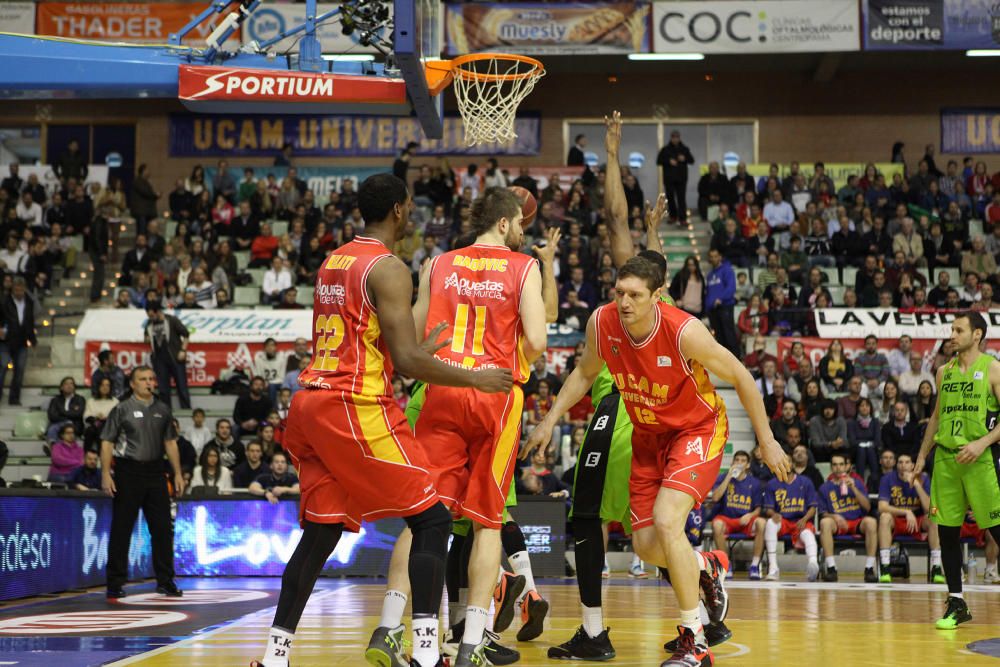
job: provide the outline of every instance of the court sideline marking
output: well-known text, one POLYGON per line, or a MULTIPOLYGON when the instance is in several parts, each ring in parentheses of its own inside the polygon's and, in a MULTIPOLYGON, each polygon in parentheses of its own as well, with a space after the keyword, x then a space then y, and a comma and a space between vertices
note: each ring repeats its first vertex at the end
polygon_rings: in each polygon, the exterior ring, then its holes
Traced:
MULTIPOLYGON (((144 652, 109 664, 105 667, 122 667, 140 662, 147 659, 202 640, 230 629, 237 623, 268 614, 272 614, 277 606, 272 606, 231 620, 216 628, 203 632, 151 651, 144 652)), ((309 605, 354 588, 357 584, 350 584, 331 591, 324 591, 310 598, 309 605)))

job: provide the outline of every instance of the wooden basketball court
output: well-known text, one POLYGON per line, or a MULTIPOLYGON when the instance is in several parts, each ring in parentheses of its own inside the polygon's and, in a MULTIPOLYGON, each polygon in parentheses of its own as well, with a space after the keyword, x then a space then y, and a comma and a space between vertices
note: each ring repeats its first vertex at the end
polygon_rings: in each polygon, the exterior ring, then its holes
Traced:
MULTIPOLYGON (((998 665, 1000 654, 1000 587, 971 586, 966 594, 975 619, 954 632, 937 631, 932 623, 943 611, 944 587, 920 584, 866 585, 860 583, 808 584, 790 580, 777 584, 737 581, 731 583, 732 604, 728 624, 735 633, 732 640, 716 649, 717 664, 747 667, 782 665, 883 665, 920 667, 998 665)), ((363 650, 379 615, 384 586, 378 583, 327 580, 316 591, 296 635, 292 665, 298 667, 341 665, 364 667, 363 650)), ((654 581, 635 581, 613 578, 605 587, 605 611, 618 658, 608 664, 656 667, 665 657, 661 644, 674 636, 676 609, 669 587, 654 581)), ((259 656, 274 608, 268 607, 203 632, 111 664, 163 667, 239 666, 259 656)), ((541 592, 553 603, 545 634, 534 643, 514 643, 518 620, 503 638, 522 652, 521 666, 565 664, 547 659, 546 648, 569 638, 579 623, 579 604, 573 579, 542 584, 541 592)), ((226 580, 226 588, 239 588, 239 580, 226 580)))

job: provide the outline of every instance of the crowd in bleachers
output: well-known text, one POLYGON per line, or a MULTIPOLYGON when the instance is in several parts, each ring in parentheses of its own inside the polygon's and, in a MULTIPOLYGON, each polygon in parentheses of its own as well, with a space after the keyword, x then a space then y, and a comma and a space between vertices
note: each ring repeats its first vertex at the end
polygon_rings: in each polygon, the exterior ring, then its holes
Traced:
MULTIPOLYGON (((934 404, 933 371, 949 357, 944 345, 931 360, 912 354, 906 338, 887 356, 879 352, 878 341, 866 341, 866 350, 849 357, 837 340, 815 366, 798 343, 780 360, 768 352, 771 337, 816 335, 811 309, 827 306, 989 310, 1000 285, 1000 172, 990 175, 984 163, 949 161, 941 172, 930 147, 913 171, 883 175, 873 165, 837 184, 817 162, 809 172, 793 162, 786 173, 773 164, 768 174, 750 174, 742 164, 729 176, 713 162, 699 182, 697 233, 711 236, 710 266, 703 271, 697 255, 672 269, 668 291, 678 306, 706 320, 756 376, 777 437, 793 459, 796 472, 817 489, 828 480, 816 468, 844 456, 865 490, 876 494, 884 477, 915 451, 934 404), (726 318, 713 313, 722 304, 731 307, 726 318)), ((55 265, 73 266, 80 235, 95 267, 110 254, 121 258, 118 293, 103 300, 98 284, 93 299, 120 308, 145 307, 154 301, 173 308, 275 307, 299 309, 311 303, 314 276, 325 255, 363 230, 355 183, 348 178, 322 202, 291 165, 280 179, 263 167, 233 174, 223 159, 209 181, 200 165, 164 196, 153 188, 148 168, 142 166, 127 193, 119 180, 86 190, 68 169, 59 192, 46 193, 33 178, 20 179, 15 165, 0 186, 5 290, 12 275, 25 276, 32 290, 44 294, 55 265), (123 248, 117 234, 134 220, 137 233, 132 247, 123 248)), ((410 184, 415 206, 406 234, 394 250, 417 273, 423 261, 469 241, 471 203, 485 187, 518 185, 538 198, 538 215, 526 232, 529 243, 556 225, 564 232, 554 268, 560 285, 559 323, 581 330, 591 310, 614 299, 615 272, 604 214, 604 170, 588 169, 566 188, 554 177, 543 188, 528 168, 504 169, 495 160, 454 170, 444 159, 423 165, 410 146, 392 168, 410 184)), ((240 394, 231 419, 218 419, 211 429, 199 411, 182 441, 183 467, 197 485, 239 487, 261 474, 286 475, 279 452, 284 421, 300 368, 309 361, 308 341, 302 340, 293 355, 265 351, 261 368, 233 369, 240 394)), ((97 425, 125 389, 123 377, 105 362, 92 379, 94 396, 83 400, 67 382, 49 409, 53 480, 87 470, 97 425)), ((565 493, 592 407, 584 401, 564 420, 544 458, 526 465, 519 489, 527 493, 565 493)), ((526 388, 525 432, 544 416, 576 356, 556 373, 538 361, 526 388)), ((631 234, 637 247, 645 244, 644 195, 635 176, 623 168, 631 234)), ((746 473, 767 482, 767 469, 753 455, 746 473)), ((408 399, 409 383, 401 378, 393 384, 401 407, 408 399)))

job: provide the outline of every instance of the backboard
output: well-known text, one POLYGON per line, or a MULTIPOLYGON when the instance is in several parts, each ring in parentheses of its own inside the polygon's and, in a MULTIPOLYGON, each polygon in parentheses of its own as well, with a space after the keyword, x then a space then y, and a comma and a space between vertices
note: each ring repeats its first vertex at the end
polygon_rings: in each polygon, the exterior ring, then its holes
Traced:
POLYGON ((433 96, 429 93, 424 66, 424 61, 441 58, 443 20, 440 0, 393 0, 394 10, 394 57, 395 63, 406 83, 408 96, 426 137, 430 139, 440 139, 443 135, 443 95, 433 96))

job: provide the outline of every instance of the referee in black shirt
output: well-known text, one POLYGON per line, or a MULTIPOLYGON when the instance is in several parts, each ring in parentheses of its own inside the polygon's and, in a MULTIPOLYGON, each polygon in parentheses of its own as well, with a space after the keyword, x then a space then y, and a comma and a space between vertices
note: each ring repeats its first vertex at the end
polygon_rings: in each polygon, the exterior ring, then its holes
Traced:
POLYGON ((157 583, 157 593, 174 597, 183 596, 174 581, 173 548, 173 530, 167 481, 164 475, 163 460, 165 452, 174 473, 174 491, 178 497, 183 493, 184 485, 175 430, 170 408, 153 394, 155 374, 149 366, 139 366, 132 371, 130 382, 132 394, 112 409, 101 432, 102 489, 113 498, 113 512, 107 563, 107 598, 114 599, 126 596, 123 587, 128 577, 128 557, 132 532, 140 509, 144 513, 151 537, 153 562, 157 583), (112 479, 112 458, 116 475, 112 479))

